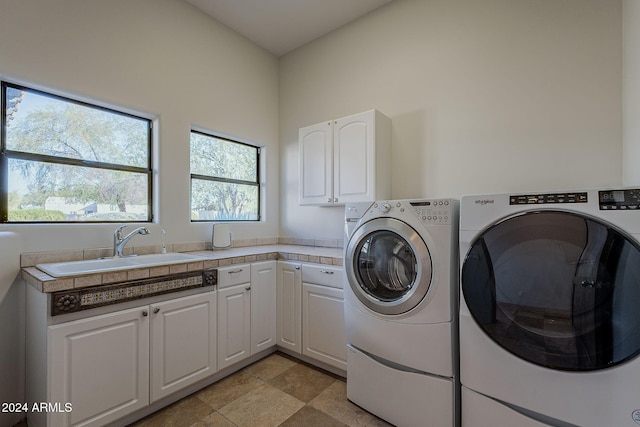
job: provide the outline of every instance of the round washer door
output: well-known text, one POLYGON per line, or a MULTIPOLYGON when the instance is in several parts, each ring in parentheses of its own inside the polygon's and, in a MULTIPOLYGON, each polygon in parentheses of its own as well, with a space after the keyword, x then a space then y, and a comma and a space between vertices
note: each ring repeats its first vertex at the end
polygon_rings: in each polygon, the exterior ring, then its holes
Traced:
POLYGON ((379 314, 392 315, 404 313, 418 305, 424 298, 430 286, 432 273, 431 257, 426 244, 417 232, 407 224, 394 218, 378 218, 367 222, 356 229, 348 244, 346 252, 346 271, 349 284, 355 295, 366 306, 379 314))
POLYGON ((598 219, 566 211, 530 211, 503 220, 481 233, 473 243, 464 261, 461 276, 462 294, 472 316, 481 329, 499 345, 520 358, 540 366, 565 371, 590 371, 608 368, 640 355, 640 311, 637 304, 640 299, 640 248, 637 241, 620 230, 598 219))

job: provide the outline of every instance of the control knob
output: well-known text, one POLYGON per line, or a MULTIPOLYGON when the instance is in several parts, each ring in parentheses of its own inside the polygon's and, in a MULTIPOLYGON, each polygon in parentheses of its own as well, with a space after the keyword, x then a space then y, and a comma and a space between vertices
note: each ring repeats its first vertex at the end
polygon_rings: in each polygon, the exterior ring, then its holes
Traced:
POLYGON ((387 213, 391 210, 391 206, 389 203, 385 203, 381 205, 379 209, 381 213, 387 213))

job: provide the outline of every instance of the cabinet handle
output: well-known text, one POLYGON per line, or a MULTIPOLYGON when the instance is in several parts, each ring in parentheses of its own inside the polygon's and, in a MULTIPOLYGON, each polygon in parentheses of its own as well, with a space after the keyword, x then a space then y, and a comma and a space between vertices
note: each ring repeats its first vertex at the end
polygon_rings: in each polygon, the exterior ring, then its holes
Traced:
POLYGON ((334 203, 337 203, 338 202, 338 198, 334 198, 334 203))
POLYGON ((300 270, 300 266, 298 265, 296 265, 295 268, 295 270, 300 270))
POLYGON ((232 270, 228 271, 228 274, 232 274, 239 273, 243 271, 243 269, 239 269, 235 270, 232 270))
POLYGON ((327 201, 329 203, 331 203, 331 198, 328 198, 327 201))
POLYGON ((335 274, 334 273, 333 271, 321 270, 321 273, 333 275, 331 274, 335 274))
POLYGON ((246 288, 245 286, 245 290, 250 291, 251 290, 251 286, 247 286, 246 288))
POLYGON ((147 310, 143 310, 142 313, 142 314, 144 317, 148 316, 148 312, 147 310))
POLYGON ((156 307, 155 307, 153 311, 154 314, 158 313, 160 310, 160 308, 156 307))

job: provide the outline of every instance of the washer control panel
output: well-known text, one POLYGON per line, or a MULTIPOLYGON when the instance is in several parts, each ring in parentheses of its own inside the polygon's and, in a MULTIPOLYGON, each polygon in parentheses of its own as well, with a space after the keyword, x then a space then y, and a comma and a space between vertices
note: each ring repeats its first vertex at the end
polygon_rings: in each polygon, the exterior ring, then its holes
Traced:
POLYGON ((433 200, 418 202, 410 202, 411 207, 420 220, 425 224, 450 224, 452 220, 452 210, 451 201, 447 199, 441 200, 433 200))
POLYGON ((453 208, 451 199, 435 199, 433 200, 418 200, 380 201, 373 204, 369 213, 371 215, 380 215, 384 216, 396 214, 401 215, 407 212, 412 212, 424 225, 437 224, 452 224, 453 208))

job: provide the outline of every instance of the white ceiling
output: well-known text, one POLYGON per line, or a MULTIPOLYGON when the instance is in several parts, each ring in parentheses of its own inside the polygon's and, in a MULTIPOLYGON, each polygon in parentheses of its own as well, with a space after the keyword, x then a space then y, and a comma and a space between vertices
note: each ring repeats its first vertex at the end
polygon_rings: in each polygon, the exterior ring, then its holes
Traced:
POLYGON ((186 0, 186 1, 247 38, 275 55, 280 56, 330 32, 388 3, 393 0, 186 0))

